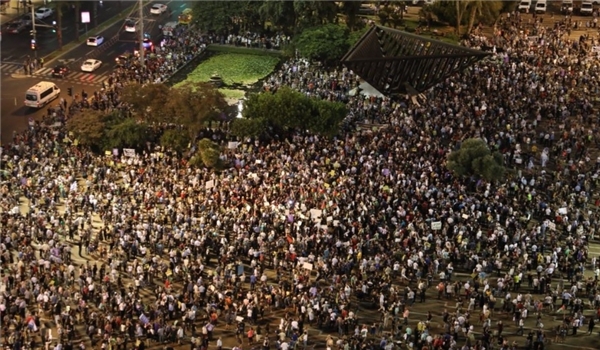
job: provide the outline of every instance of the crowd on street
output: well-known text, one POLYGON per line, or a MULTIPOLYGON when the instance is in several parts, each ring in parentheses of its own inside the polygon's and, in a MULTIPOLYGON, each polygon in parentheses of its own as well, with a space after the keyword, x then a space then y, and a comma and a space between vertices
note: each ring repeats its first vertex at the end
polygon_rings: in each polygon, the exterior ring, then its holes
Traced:
MULTIPOLYGON (((516 14, 499 21, 492 38, 475 33, 462 44, 491 51, 495 54, 425 93, 426 103, 417 104, 357 93, 361 79, 348 69, 328 70, 304 60, 290 60, 264 82, 265 91, 288 85, 313 97, 346 102, 350 112, 341 134, 335 140, 301 132, 260 141, 234 139, 223 129, 204 129, 199 136, 223 144, 222 160, 232 166, 220 173, 189 167, 173 152, 148 149, 99 156, 74 145, 65 129, 53 127, 76 112, 63 102, 2 148, 1 218, 2 290, 0 307, 3 342, 13 349, 119 349, 185 345, 196 350, 218 348, 235 336, 238 349, 421 349, 545 349, 551 341, 569 343, 587 332, 598 338, 594 328, 600 309, 597 257, 588 254, 588 245, 598 229, 599 134, 595 100, 600 82, 594 38, 567 39, 565 26, 526 21, 516 14), (492 149, 500 151, 510 172, 505 182, 489 183, 476 178, 458 179, 445 166, 446 155, 467 138, 483 138, 492 149), (433 307, 426 317, 410 313, 415 303, 434 303, 441 298, 446 308, 433 307), (358 303, 378 309, 379 319, 364 319, 358 303), (315 327, 329 334, 324 344, 315 343, 308 331, 315 327), (262 322, 277 310, 283 315, 277 324, 262 322), (77 334, 77 326, 84 324, 85 334, 77 334), (509 323, 499 319, 509 313, 509 323)), ((200 35, 192 30, 173 39, 146 70, 117 69, 105 89, 92 94, 108 108, 123 108, 118 96, 119 86, 128 81, 155 82, 171 69, 164 55, 184 61, 204 46, 200 35)))

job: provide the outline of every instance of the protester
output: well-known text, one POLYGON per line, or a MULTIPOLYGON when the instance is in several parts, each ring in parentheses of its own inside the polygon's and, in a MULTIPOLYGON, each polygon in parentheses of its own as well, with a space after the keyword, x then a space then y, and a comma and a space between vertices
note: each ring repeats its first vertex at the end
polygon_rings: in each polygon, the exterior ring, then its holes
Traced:
POLYGON ((153 342, 162 344, 189 343, 193 349, 206 349, 210 342, 219 347, 227 340, 224 331, 233 326, 240 349, 251 343, 282 349, 307 346, 309 328, 319 328, 330 336, 315 348, 361 349, 432 348, 489 349, 493 343, 504 349, 517 349, 498 314, 510 313, 520 334, 528 333, 525 344, 530 349, 542 349, 550 336, 543 324, 559 314, 564 321, 555 334, 567 342, 582 324, 594 325, 583 316, 584 309, 600 309, 597 278, 586 278, 589 239, 597 231, 596 198, 600 160, 593 162, 598 143, 597 120, 591 99, 598 91, 598 69, 589 39, 571 43, 562 26, 544 27, 540 21, 529 26, 517 13, 500 22, 492 39, 475 34, 463 44, 495 51, 495 55, 426 92, 427 101, 419 105, 356 93, 361 79, 348 69, 327 70, 303 60, 290 60, 263 83, 268 92, 287 85, 312 97, 346 102, 350 112, 341 135, 333 140, 301 132, 273 136, 270 141, 236 140, 223 129, 204 129, 199 136, 224 145, 223 161, 232 166, 220 173, 188 167, 173 153, 152 148, 126 155, 97 156, 75 145, 61 125, 80 108, 127 109, 118 99, 122 84, 162 81, 174 70, 162 54, 190 58, 203 47, 196 31, 183 32, 164 47, 180 47, 149 58, 148 69, 118 68, 105 89, 79 101, 69 108, 58 107, 3 148, 2 257, 4 291, 0 307, 6 342, 16 349, 38 341, 73 349, 77 324, 85 324, 87 336, 79 347, 126 348, 130 342, 139 350, 153 342), (490 183, 475 178, 462 180, 445 168, 446 155, 470 137, 479 137, 503 154, 507 166, 515 171, 504 182, 490 183), (448 308, 421 320, 410 313, 413 303, 444 299, 448 308), (357 299, 380 307, 381 320, 361 320, 354 312, 357 299), (278 309, 284 315, 276 327, 262 320, 278 309), (442 329, 434 329, 430 319, 436 318, 442 329), (55 340, 46 323, 59 331, 55 340), (426 293, 437 293, 438 298, 426 298, 426 293))

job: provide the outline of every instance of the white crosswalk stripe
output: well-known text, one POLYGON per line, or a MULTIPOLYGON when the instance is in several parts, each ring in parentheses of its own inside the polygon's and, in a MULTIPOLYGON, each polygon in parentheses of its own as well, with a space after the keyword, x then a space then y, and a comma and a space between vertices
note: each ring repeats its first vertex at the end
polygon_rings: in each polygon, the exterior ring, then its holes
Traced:
MULTIPOLYGON (((93 73, 89 73, 78 71, 71 71, 63 78, 57 78, 62 80, 84 85, 100 85, 109 78, 111 72, 106 72, 101 74, 93 73)), ((2 62, 0 65, 0 71, 2 75, 9 75, 18 73, 22 74, 24 73, 22 64, 14 62, 2 62)), ((45 77, 52 78, 53 67, 44 67, 35 71, 31 76, 43 78, 45 77)))
POLYGON ((24 73, 23 66, 23 64, 8 62, 2 62, 0 65, 0 71, 1 71, 3 75, 9 75, 17 73, 24 73))
POLYGON ((36 75, 40 75, 43 76, 47 75, 51 75, 53 68, 43 68, 35 72, 36 75))

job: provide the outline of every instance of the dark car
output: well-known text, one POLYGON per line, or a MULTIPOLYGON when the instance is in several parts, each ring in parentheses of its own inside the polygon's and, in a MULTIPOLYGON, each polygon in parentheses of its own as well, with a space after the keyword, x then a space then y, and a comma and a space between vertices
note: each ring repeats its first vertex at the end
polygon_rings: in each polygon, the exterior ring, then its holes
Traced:
POLYGON ((63 65, 58 65, 53 69, 52 74, 52 76, 55 77, 59 77, 63 78, 69 73, 69 69, 67 66, 63 65))
POLYGON ((26 28, 26 24, 23 22, 18 20, 16 21, 11 22, 6 26, 6 30, 8 33, 17 34, 18 34, 26 28))
POLYGON ((126 66, 133 56, 131 53, 125 52, 127 53, 122 54, 115 58, 115 62, 117 66, 126 66))

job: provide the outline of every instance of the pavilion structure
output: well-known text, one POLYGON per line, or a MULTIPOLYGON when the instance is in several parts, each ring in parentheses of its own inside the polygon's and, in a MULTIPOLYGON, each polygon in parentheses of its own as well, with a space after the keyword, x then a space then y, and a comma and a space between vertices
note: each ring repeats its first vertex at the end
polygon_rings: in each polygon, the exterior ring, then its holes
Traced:
POLYGON ((390 28, 379 26, 373 26, 350 50, 341 60, 342 64, 353 71, 380 92, 389 97, 400 95, 419 95, 453 75, 462 71, 490 54, 488 53, 390 28))

